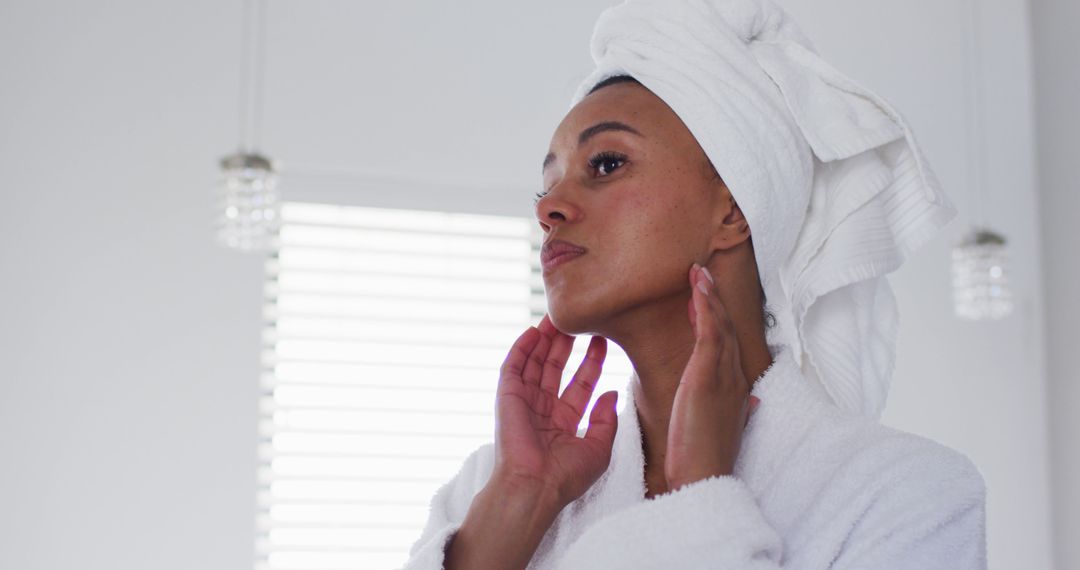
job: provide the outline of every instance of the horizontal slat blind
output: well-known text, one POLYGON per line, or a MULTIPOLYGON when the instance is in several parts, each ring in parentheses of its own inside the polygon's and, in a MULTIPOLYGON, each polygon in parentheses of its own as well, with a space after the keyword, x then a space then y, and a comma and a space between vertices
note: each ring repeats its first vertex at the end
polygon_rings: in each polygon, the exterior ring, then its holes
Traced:
MULTIPOLYGON (((261 384, 256 569, 323 569, 384 570, 400 567, 423 528, 432 494, 456 473, 465 457, 475 448, 493 439, 494 392, 501 363, 515 338, 529 326, 537 324, 546 311, 538 248, 543 235, 533 219, 288 202, 283 204, 280 243, 266 263, 264 346, 261 384)), ((623 390, 632 370, 624 353, 611 341, 597 394, 610 389, 623 390)), ((564 379, 564 388, 584 356, 588 336, 577 338, 564 379)), ((587 410, 580 427, 587 426, 587 410)))

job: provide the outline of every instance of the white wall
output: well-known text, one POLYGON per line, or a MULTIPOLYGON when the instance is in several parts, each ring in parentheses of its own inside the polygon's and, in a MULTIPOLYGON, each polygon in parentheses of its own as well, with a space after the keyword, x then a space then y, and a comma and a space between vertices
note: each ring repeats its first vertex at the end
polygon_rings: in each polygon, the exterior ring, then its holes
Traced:
POLYGON ((1075 286, 1080 280, 1080 256, 1077 252, 1077 217, 1080 212, 1080 187, 1076 174, 1077 158, 1080 154, 1080 115, 1075 106, 1080 99, 1080 69, 1076 64, 1076 57, 1080 52, 1080 38, 1075 31, 1080 21, 1080 3, 1060 0, 1033 0, 1031 4, 1035 78, 1041 229, 1045 291, 1047 373, 1050 406, 1053 510, 1057 569, 1080 568, 1080 487, 1080 413, 1080 374, 1073 359, 1080 344, 1080 307, 1075 286))
MULTIPOLYGON (((247 569, 252 557, 256 410, 262 262, 215 248, 210 237, 210 200, 218 157, 235 149, 240 2, 6 2, 0 3, 0 452, 0 568, 247 569)), ((525 7, 490 1, 391 3, 270 1, 265 148, 294 172, 283 179, 286 197, 529 214, 542 156, 577 81, 590 69, 587 44, 593 21, 607 1, 535 3, 525 7), (468 185, 456 193, 378 195, 349 177, 302 176, 303 164, 382 172, 468 185)), ((951 318, 948 255, 964 217, 893 277, 903 316, 898 370, 885 422, 941 440, 973 457, 989 485, 988 521, 991 568, 1051 569, 1046 383, 1027 4, 1023 0, 1001 0, 984 7, 983 34, 992 64, 985 72, 990 209, 990 219, 1012 239, 1018 312, 1003 322, 974 325, 951 318)), ((962 210, 968 209, 963 75, 964 4, 931 1, 789 0, 785 2, 833 65, 890 99, 909 119, 939 176, 962 210)))

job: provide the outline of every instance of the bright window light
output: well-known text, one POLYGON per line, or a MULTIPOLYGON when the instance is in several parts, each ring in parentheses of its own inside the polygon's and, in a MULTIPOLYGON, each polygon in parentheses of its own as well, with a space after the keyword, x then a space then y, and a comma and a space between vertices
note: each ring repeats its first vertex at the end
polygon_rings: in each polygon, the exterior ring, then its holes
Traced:
MULTIPOLYGON (((261 381, 256 569, 314 569, 389 570, 403 565, 426 520, 430 501, 438 487, 452 477, 472 450, 493 439, 495 389, 501 364, 514 340, 530 325, 537 325, 547 310, 537 251, 543 236, 536 221, 524 218, 287 202, 281 204, 280 242, 266 263, 263 369, 261 381)), ((594 394, 618 389, 621 411, 632 368, 622 349, 609 341, 604 371, 594 394)), ((564 378, 564 388, 582 360, 589 340, 577 338, 564 378)), ((580 425, 585 429, 591 405, 580 425)))

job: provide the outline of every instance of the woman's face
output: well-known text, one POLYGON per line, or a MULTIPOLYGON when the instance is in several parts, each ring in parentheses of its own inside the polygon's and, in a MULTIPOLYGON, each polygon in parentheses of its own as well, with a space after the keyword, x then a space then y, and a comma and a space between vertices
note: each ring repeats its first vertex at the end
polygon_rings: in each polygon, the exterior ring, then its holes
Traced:
POLYGON ((617 83, 602 88, 585 97, 565 117, 554 132, 544 164, 542 197, 537 201, 535 213, 545 233, 545 241, 561 239, 586 248, 586 253, 543 272, 550 319, 557 328, 568 334, 600 334, 611 338, 661 311, 685 310, 690 293, 687 273, 692 262, 706 263, 711 253, 714 229, 725 212, 721 205, 731 198, 722 182, 712 174, 704 152, 684 124, 664 101, 637 83, 617 83))

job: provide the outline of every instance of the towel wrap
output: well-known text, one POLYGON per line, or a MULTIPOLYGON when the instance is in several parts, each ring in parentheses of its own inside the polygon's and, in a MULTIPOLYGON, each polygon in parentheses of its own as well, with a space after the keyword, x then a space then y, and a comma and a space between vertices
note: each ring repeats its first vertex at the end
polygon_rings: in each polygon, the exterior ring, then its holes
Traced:
POLYGON ((805 377, 842 409, 879 419, 885 406, 895 362, 898 315, 897 304, 886 275, 900 267, 908 255, 937 234, 957 213, 930 167, 905 119, 890 104, 825 62, 789 14, 771 0, 628 0, 601 13, 589 44, 595 67, 575 89, 570 107, 577 105, 598 82, 615 75, 630 75, 664 101, 679 116, 723 178, 748 221, 761 283, 778 322, 766 341, 791 345, 805 377))

